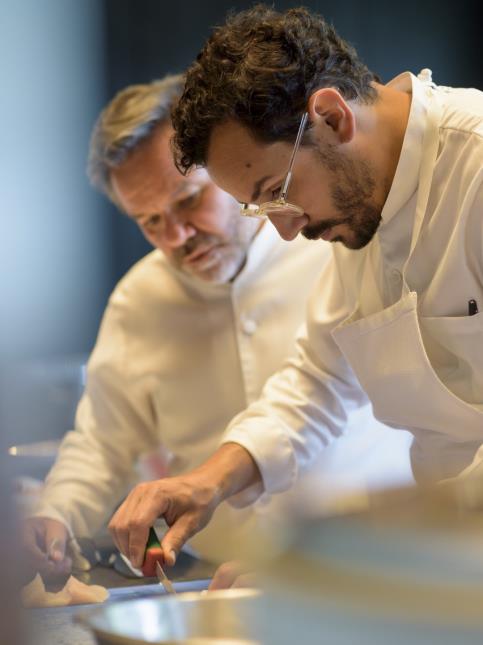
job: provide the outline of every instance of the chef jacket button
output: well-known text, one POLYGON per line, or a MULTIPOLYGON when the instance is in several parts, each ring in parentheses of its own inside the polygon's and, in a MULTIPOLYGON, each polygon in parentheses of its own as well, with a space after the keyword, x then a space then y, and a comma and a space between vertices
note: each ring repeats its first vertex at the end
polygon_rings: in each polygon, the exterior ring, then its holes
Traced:
POLYGON ((394 283, 398 283, 401 281, 402 277, 402 275, 400 271, 396 269, 393 269, 391 272, 391 277, 394 283))
POLYGON ((254 320, 250 319, 245 319, 242 323, 242 328, 243 332, 247 335, 251 335, 254 334, 257 328, 257 324, 254 320))
POLYGON ((432 70, 428 68, 424 68, 419 72, 418 77, 419 80, 424 83, 431 84, 432 82, 432 70))

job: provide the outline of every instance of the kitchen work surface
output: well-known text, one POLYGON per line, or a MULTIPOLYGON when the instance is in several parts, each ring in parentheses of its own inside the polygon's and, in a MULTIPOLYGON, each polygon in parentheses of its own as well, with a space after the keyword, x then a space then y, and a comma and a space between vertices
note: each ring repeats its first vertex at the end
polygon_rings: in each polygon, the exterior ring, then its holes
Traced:
MULTIPOLYGON (((26 611, 30 634, 29 645, 95 645, 96 641, 89 631, 74 622, 73 617, 78 614, 100 605, 78 605, 76 606, 30 609, 26 611)), ((87 573, 79 576, 82 581, 91 584, 97 584, 105 586, 110 591, 110 597, 107 602, 121 601, 166 594, 163 587, 157 583, 156 578, 126 578, 112 568, 97 566, 87 573)), ((198 591, 207 588, 216 567, 182 552, 178 558, 177 564, 168 571, 177 592, 198 591)))

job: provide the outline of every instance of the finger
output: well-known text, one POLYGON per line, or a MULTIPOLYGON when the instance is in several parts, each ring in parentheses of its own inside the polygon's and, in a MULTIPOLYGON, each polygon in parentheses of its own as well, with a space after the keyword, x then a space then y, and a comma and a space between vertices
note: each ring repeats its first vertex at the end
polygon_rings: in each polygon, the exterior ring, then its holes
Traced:
POLYGON ((45 546, 46 542, 45 536, 46 528, 46 523, 44 519, 38 518, 26 521, 23 533, 23 544, 27 551, 28 555, 29 566, 40 572, 49 570, 56 567, 51 567, 49 557, 45 546))
POLYGON ((242 565, 237 561, 231 561, 222 564, 216 571, 209 586, 209 590, 226 589, 230 588, 242 571, 242 565))
POLYGON ((43 548, 45 544, 45 526, 43 522, 31 520, 26 522, 23 531, 23 543, 31 555, 42 558, 47 556, 46 550, 43 548))
POLYGON ((45 541, 47 554, 52 561, 60 564, 65 558, 66 545, 68 536, 67 528, 62 523, 55 521, 46 522, 45 541))
POLYGON ((130 527, 133 517, 137 512, 142 502, 144 487, 141 485, 134 487, 114 514, 108 526, 116 546, 122 554, 129 558, 129 547, 130 527))
POLYGON ((108 526, 110 532, 113 539, 115 545, 120 552, 127 557, 128 553, 129 544, 128 539, 128 534, 127 529, 121 528, 116 514, 112 519, 108 526))
POLYGON ((132 525, 129 534, 129 554, 128 556, 133 566, 139 568, 142 566, 151 523, 141 522, 132 525))
POLYGON ((175 564, 177 556, 183 546, 188 539, 198 531, 198 523, 191 515, 185 514, 178 519, 175 523, 173 523, 163 538, 161 545, 163 549, 164 557, 167 565, 172 566, 175 564))
POLYGON ((111 519, 108 523, 107 527, 114 543, 114 544, 119 551, 121 551, 120 546, 117 535, 117 527, 116 523, 117 515, 117 511, 111 518, 111 519))
POLYGON ((65 583, 65 578, 72 572, 72 561, 70 557, 66 557, 60 562, 54 562, 48 558, 38 570, 38 571, 42 576, 45 582, 55 582, 63 579, 65 583))
POLYGON ((247 573, 237 577, 232 584, 232 588, 251 588, 256 587, 256 575, 252 573, 247 573))
POLYGON ((128 556, 131 562, 136 568, 140 568, 143 562, 150 529, 155 523, 158 518, 164 514, 166 500, 164 495, 156 495, 156 489, 153 484, 143 486, 141 483, 129 497, 126 502, 125 515, 128 519, 128 556))
POLYGON ((124 501, 113 515, 109 523, 108 528, 111 533, 114 542, 119 551, 128 558, 129 547, 128 530, 126 519, 127 514, 126 511, 128 501, 132 493, 124 501))

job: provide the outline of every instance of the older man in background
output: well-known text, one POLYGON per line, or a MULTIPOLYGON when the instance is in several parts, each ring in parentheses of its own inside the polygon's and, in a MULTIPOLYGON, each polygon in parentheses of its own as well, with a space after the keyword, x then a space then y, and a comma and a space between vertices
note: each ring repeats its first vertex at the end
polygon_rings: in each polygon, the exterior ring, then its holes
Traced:
MULTIPOLYGON (((89 165, 90 180, 138 225, 155 250, 135 265, 119 283, 110 299, 88 367, 86 390, 78 408, 75 430, 65 436, 58 459, 46 481, 40 507, 26 525, 26 540, 37 569, 48 574, 64 573, 71 565, 65 549, 69 536, 95 536, 136 481, 136 465, 141 455, 162 450, 165 462, 163 473, 182 495, 181 474, 195 469, 217 449, 225 426, 235 414, 257 399, 267 378, 280 367, 292 347, 298 325, 304 316, 306 299, 330 253, 329 245, 323 250, 302 239, 289 246, 279 239, 273 227, 257 219, 240 217, 238 203, 212 183, 204 169, 182 176, 172 161, 170 112, 182 91, 183 77, 175 76, 151 84, 132 86, 119 93, 101 114, 92 137, 89 165)), ((227 526, 241 528, 259 520, 257 505, 238 510, 224 503, 215 515, 212 523, 191 542, 202 557, 216 559, 227 526)), ((372 451, 379 436, 377 427, 357 425, 356 449, 346 458, 353 475, 360 461, 357 451, 372 451)), ((328 452, 338 476, 343 476, 339 458, 328 452)), ((404 462, 404 444, 391 447, 404 462)), ((122 535, 118 533, 115 542, 126 553, 122 535)), ((149 497, 152 490, 150 482, 140 485, 149 497)))

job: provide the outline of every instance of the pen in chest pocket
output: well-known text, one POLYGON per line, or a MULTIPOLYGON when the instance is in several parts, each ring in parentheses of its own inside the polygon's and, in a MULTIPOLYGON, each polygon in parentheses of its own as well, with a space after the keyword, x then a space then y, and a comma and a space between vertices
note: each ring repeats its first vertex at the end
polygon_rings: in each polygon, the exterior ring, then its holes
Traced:
POLYGON ((468 314, 469 316, 476 315, 478 312, 478 308, 476 300, 472 299, 471 298, 468 302, 468 314))

